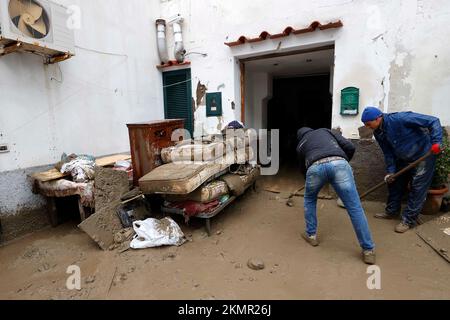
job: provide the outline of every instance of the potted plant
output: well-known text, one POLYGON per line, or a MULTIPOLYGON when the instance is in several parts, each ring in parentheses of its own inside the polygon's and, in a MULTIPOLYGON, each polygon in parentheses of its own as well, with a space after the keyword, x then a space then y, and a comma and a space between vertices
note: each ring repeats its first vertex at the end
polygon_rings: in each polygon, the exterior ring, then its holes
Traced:
POLYGON ((447 133, 444 128, 442 151, 437 157, 435 170, 432 183, 428 192, 428 196, 423 208, 422 213, 427 215, 439 213, 442 203, 443 197, 448 191, 448 183, 450 171, 450 146, 448 137, 447 133))

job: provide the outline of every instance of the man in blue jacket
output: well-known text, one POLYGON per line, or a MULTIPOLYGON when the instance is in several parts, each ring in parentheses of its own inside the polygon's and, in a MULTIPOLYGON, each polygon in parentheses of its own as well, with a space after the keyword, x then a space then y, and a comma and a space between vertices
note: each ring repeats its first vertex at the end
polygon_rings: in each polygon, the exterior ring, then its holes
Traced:
POLYGON ((368 223, 358 195, 351 166, 348 163, 352 158, 355 152, 355 148, 353 144, 342 136, 324 128, 315 130, 305 127, 298 130, 297 135, 299 142, 297 149, 297 153, 300 163, 301 170, 306 176, 306 180, 304 201, 306 230, 302 235, 307 242, 313 246, 317 246, 319 243, 317 237, 317 197, 323 186, 327 183, 331 183, 333 187, 343 202, 347 210, 362 250, 363 261, 368 264, 375 264, 375 258, 374 245, 368 223))
POLYGON ((402 234, 416 225, 417 220, 427 196, 427 192, 431 184, 435 168, 436 156, 441 150, 443 131, 439 119, 435 117, 412 112, 382 113, 377 107, 368 107, 363 111, 362 120, 365 126, 374 130, 374 135, 384 154, 386 167, 386 173, 385 180, 388 184, 389 194, 385 213, 376 214, 375 218, 390 219, 397 217, 401 210, 401 200, 408 183, 411 182, 408 196, 407 205, 402 214, 402 221, 396 226, 395 231, 402 234), (433 154, 406 174, 399 177, 393 182, 392 175, 411 163, 430 152, 433 154))

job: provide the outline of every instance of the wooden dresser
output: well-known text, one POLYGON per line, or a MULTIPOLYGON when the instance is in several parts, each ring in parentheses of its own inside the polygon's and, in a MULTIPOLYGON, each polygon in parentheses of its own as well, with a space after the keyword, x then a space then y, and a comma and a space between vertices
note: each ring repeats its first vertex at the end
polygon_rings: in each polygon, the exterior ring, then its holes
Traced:
POLYGON ((165 120, 131 124, 127 124, 129 133, 130 145, 133 167, 133 183, 137 186, 140 178, 162 164, 160 155, 161 153, 161 149, 174 145, 172 141, 172 133, 177 129, 184 129, 184 119, 175 119, 173 120, 165 120))

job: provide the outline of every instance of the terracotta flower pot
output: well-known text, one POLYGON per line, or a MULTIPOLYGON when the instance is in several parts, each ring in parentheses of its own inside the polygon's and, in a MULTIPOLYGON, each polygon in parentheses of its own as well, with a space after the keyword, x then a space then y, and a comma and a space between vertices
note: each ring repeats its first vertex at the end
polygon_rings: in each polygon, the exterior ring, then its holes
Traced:
POLYGON ((426 215, 430 215, 437 214, 440 210, 442 203, 442 202, 444 195, 449 191, 448 187, 444 187, 440 189, 432 189, 428 190, 428 195, 422 210, 421 214, 426 215))

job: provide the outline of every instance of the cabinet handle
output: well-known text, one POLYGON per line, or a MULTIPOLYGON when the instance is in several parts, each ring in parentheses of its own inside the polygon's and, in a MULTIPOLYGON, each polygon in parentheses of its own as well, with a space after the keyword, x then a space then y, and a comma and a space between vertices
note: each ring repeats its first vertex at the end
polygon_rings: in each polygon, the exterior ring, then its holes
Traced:
POLYGON ((166 131, 164 130, 159 130, 154 132, 155 136, 155 137, 160 138, 165 137, 166 135, 166 131))

